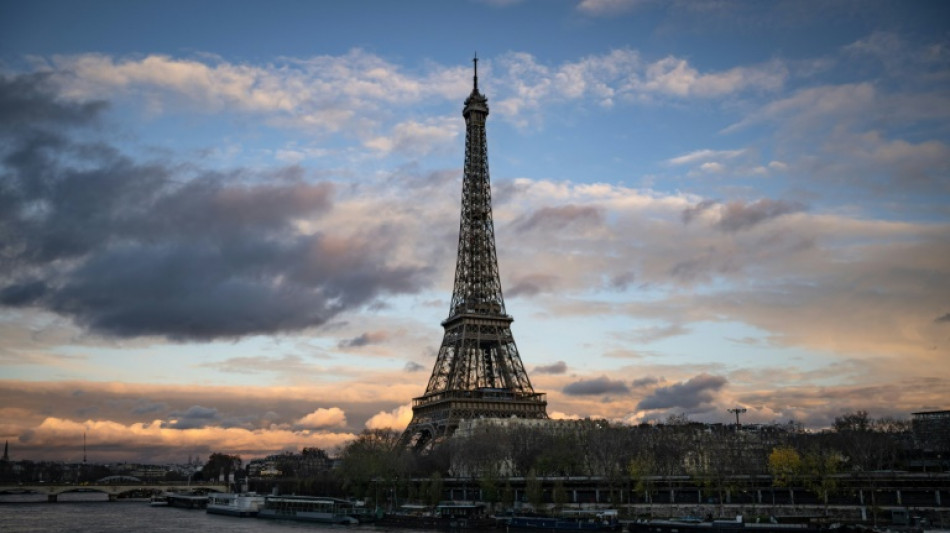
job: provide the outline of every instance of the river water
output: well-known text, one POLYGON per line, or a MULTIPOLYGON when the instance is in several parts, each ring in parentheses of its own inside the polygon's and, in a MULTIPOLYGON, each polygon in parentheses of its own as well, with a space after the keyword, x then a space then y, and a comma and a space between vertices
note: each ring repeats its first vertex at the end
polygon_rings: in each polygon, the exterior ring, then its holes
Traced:
POLYGON ((67 493, 59 496, 58 503, 47 503, 45 495, 28 494, 22 495, 0 495, 0 531, 21 533, 40 532, 110 533, 143 532, 210 532, 221 531, 229 533, 257 532, 270 533, 337 530, 382 532, 388 530, 371 526, 336 526, 320 524, 250 518, 242 518, 208 514, 203 510, 192 510, 168 507, 151 507, 146 500, 106 502, 107 495, 99 493, 67 493))

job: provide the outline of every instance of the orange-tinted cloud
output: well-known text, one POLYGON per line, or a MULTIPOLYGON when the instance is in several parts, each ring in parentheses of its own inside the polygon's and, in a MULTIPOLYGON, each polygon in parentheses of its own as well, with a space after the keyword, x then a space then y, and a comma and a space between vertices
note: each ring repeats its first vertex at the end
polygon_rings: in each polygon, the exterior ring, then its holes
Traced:
POLYGON ((337 407, 332 407, 328 409, 324 408, 319 408, 296 421, 296 424, 305 428, 312 429, 318 429, 330 427, 342 427, 346 426, 346 417, 344 411, 337 407))
POLYGON ((412 412, 411 405, 402 405, 391 411, 382 411, 371 417, 365 424, 368 429, 377 429, 390 428, 400 430, 405 429, 412 419, 412 412))

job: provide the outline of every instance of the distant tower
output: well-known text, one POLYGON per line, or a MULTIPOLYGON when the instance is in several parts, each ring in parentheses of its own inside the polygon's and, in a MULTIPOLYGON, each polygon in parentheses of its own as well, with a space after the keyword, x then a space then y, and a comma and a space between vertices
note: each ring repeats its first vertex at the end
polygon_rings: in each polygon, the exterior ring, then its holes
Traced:
POLYGON ((2 459, 3 462, 9 462, 9 458, 8 439, 5 443, 2 459))
POLYGON ((546 395, 534 391, 520 357, 510 329, 513 318, 506 314, 497 262, 493 224, 485 124, 489 111, 486 97, 479 92, 476 56, 472 91, 464 103, 463 115, 466 123, 465 153, 457 263, 449 317, 442 322, 445 333, 425 394, 413 399, 413 418, 402 437, 404 443, 418 449, 453 433, 463 419, 516 417, 546 420, 546 395))

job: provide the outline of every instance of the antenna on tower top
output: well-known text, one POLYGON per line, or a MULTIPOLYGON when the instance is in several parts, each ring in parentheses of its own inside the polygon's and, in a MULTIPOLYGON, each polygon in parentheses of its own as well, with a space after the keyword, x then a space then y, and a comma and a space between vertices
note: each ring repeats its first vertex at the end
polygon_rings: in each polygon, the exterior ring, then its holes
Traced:
POLYGON ((474 70, 474 88, 476 92, 478 90, 478 86, 477 84, 478 80, 477 71, 477 64, 478 62, 477 51, 476 51, 473 58, 474 70))

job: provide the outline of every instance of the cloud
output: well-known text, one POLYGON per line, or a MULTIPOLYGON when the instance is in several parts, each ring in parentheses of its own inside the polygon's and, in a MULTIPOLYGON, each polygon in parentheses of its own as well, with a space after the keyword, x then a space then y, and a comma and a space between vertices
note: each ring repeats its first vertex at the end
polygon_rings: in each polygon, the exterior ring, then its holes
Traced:
POLYGON ((649 376, 643 378, 639 378, 635 380, 631 383, 632 387, 636 388, 640 388, 659 383, 661 381, 657 378, 649 376))
POLYGON ((731 150, 718 150, 702 149, 669 159, 667 162, 671 165, 685 165, 717 159, 732 159, 741 156, 747 152, 745 149, 731 150))
POLYGON ((879 97, 874 86, 870 82, 857 83, 807 88, 799 90, 790 96, 772 101, 741 121, 726 128, 725 132, 733 131, 763 121, 783 121, 789 127, 798 132, 814 132, 817 125, 830 121, 848 119, 859 115, 872 107, 879 97))
POLYGON ((510 298, 515 298, 523 296, 530 297, 543 293, 552 291, 556 286, 558 278, 555 276, 547 274, 528 274, 517 278, 512 286, 505 289, 505 295, 510 298))
POLYGON ((708 213, 716 213, 718 219, 711 225, 725 232, 734 232, 748 229, 765 222, 785 215, 803 211, 806 207, 798 202, 770 199, 764 198, 753 202, 734 201, 723 204, 715 200, 704 200, 683 210, 681 217, 686 225, 708 213))
POLYGON ((182 454, 204 455, 213 451, 227 450, 246 459, 267 455, 276 450, 297 450, 307 447, 332 449, 354 439, 355 435, 348 433, 321 433, 294 431, 283 429, 263 429, 225 428, 213 426, 197 428, 172 428, 157 420, 149 422, 124 424, 109 420, 90 419, 81 422, 51 417, 47 417, 39 424, 23 434, 17 442, 26 448, 53 450, 56 457, 69 457, 82 453, 83 444, 76 444, 76 435, 87 434, 88 455, 92 461, 120 461, 125 460, 180 461, 182 454))
POLYGON ((685 208, 682 212, 682 219, 684 223, 689 224, 693 220, 711 208, 719 204, 717 200, 708 199, 697 203, 696 205, 685 208))
POLYGON ((463 69, 433 67, 420 78, 401 73, 398 67, 375 55, 355 49, 341 56, 317 56, 301 60, 287 59, 280 63, 259 66, 233 63, 215 58, 186 59, 153 54, 140 58, 120 59, 101 54, 85 54, 53 57, 52 64, 56 80, 68 97, 78 99, 104 94, 146 98, 154 114, 183 109, 200 112, 215 112, 226 109, 269 114, 273 123, 324 132, 336 132, 348 127, 360 128, 382 105, 418 101, 433 97, 463 99, 468 79, 462 75, 463 69))
POLYGON ((169 408, 168 404, 164 402, 152 402, 143 399, 138 402, 131 412, 136 415, 148 414, 166 410, 169 408))
POLYGON ((0 290, 0 304, 11 306, 15 306, 26 305, 41 298, 47 291, 46 283, 36 280, 28 280, 17 284, 8 286, 0 290))
POLYGON ((703 373, 688 380, 665 387, 659 387, 640 401, 637 406, 637 410, 650 410, 676 408, 692 409, 711 402, 715 399, 715 394, 723 388, 728 381, 723 377, 703 373))
POLYGON ((345 427, 347 423, 345 414, 343 410, 337 407, 319 408, 299 419, 295 423, 296 426, 307 429, 321 429, 333 427, 345 427))
MULTIPOLYGON (((448 145, 461 132, 453 126, 455 117, 442 117, 391 123, 392 117, 384 111, 391 106, 425 106, 435 100, 460 101, 470 89, 470 70, 465 67, 443 67, 430 62, 412 74, 372 53, 356 49, 341 55, 282 60, 264 65, 232 63, 216 57, 179 58, 155 54, 136 58, 118 58, 103 54, 55 55, 42 66, 67 99, 80 100, 105 97, 146 103, 151 114, 192 112, 203 113, 239 112, 265 117, 267 125, 300 129, 317 136, 344 133, 380 156, 392 153, 419 156, 448 145)), ((541 119, 538 112, 544 104, 584 98, 606 109, 623 102, 641 102, 659 98, 718 98, 749 90, 773 90, 782 86, 789 73, 781 61, 702 73, 685 59, 670 56, 651 63, 642 60, 638 52, 627 49, 617 49, 552 66, 542 65, 530 54, 512 51, 492 60, 484 59, 490 75, 494 111, 520 127, 541 119)), ((628 1, 587 1, 579 5, 579 10, 591 14, 621 11, 636 4, 628 1)), ((300 161, 308 152, 280 149, 280 157, 291 162, 300 161)))
POLYGON ((723 206, 720 218, 716 226, 726 232, 733 232, 749 228, 766 221, 788 214, 802 211, 804 207, 801 203, 764 198, 751 203, 746 203, 739 201, 729 202, 723 206))
POLYGON ((604 215, 601 209, 591 206, 564 205, 566 206, 548 207, 539 209, 527 216, 515 221, 513 225, 517 232, 526 232, 541 228, 546 231, 572 229, 576 231, 582 231, 587 228, 600 226, 603 222, 604 215))
POLYGON ((41 308, 69 317, 92 331, 114 337, 163 336, 173 339, 208 339, 297 330, 322 324, 338 313, 365 304, 380 294, 412 292, 421 287, 425 264, 394 264, 389 236, 363 228, 358 235, 346 235, 341 228, 300 232, 302 219, 312 223, 333 209, 333 187, 326 183, 307 184, 294 169, 261 175, 272 183, 254 183, 256 176, 239 170, 228 174, 192 171, 169 165, 135 163, 108 145, 64 138, 48 120, 71 124, 95 120, 97 107, 61 106, 36 76, 2 80, 0 111, 26 101, 46 119, 23 131, 2 130, 13 138, 4 151, 4 186, 0 191, 0 231, 12 237, 0 243, 0 263, 7 274, 0 280, 0 301, 9 306, 41 308))
POLYGON ((51 125, 58 128, 80 126, 85 126, 98 121, 101 114, 109 105, 103 100, 94 100, 79 102, 57 98, 56 85, 52 80, 52 73, 35 73, 16 76, 0 76, 0 122, 4 130, 20 132, 42 126, 51 125))
POLYGON ((603 54, 590 56, 556 65, 540 64, 532 54, 511 51, 492 62, 495 95, 493 107, 506 119, 520 126, 542 119, 538 112, 545 103, 585 99, 606 108, 625 102, 647 102, 657 100, 679 100, 693 98, 719 98, 751 90, 772 91, 780 89, 788 77, 787 67, 778 59, 759 65, 734 68, 722 71, 700 72, 685 59, 670 56, 651 63, 643 60, 638 52, 627 49, 615 49, 603 54))
POLYGON ((167 422, 163 422, 162 426, 174 429, 196 429, 205 427, 211 425, 217 425, 220 419, 218 410, 215 408, 209 408, 198 405, 194 405, 184 412, 172 412, 170 415, 171 419, 167 422))
POLYGON ((364 426, 369 429, 382 429, 391 428, 397 430, 405 429, 411 421, 413 416, 411 405, 403 405, 391 411, 382 411, 369 418, 364 426))
POLYGON ((554 375, 565 374, 568 369, 568 365, 563 361, 558 361, 550 365, 536 366, 532 371, 532 373, 537 374, 550 374, 554 375))
POLYGON ((609 379, 605 375, 601 377, 587 380, 580 380, 567 385, 562 389, 562 393, 573 396, 581 396, 611 394, 625 394, 629 392, 629 388, 622 381, 609 379))
POLYGON ((775 160, 766 162, 760 160, 757 149, 749 148, 731 150, 723 150, 701 149, 668 159, 666 163, 672 167, 685 166, 690 167, 686 174, 687 177, 706 177, 713 174, 747 177, 765 177, 788 172, 789 166, 784 162, 775 160))
POLYGON ((404 367, 404 370, 411 373, 425 371, 427 368, 424 366, 413 361, 407 361, 404 367))
MULTIPOLYGON (((259 403, 281 416, 267 421, 287 427, 314 407, 290 398, 349 397, 352 404, 339 403, 353 427, 419 393, 418 373, 402 372, 407 353, 425 353, 439 319, 418 328, 415 317, 398 317, 419 333, 406 350, 377 360, 387 371, 364 387, 352 376, 370 371, 363 354, 386 351, 386 344, 350 352, 339 366, 314 365, 311 358, 341 343, 367 341, 362 312, 371 309, 374 322, 394 313, 392 295, 408 294, 430 302, 429 288, 449 287, 457 226, 457 168, 422 172, 409 166, 362 177, 348 167, 331 184, 321 180, 335 170, 236 168, 214 171, 170 157, 136 161, 96 137, 107 104, 83 99, 157 99, 157 113, 177 113, 176 99, 187 112, 238 111, 297 128, 325 113, 328 121, 312 126, 317 133, 339 128, 357 156, 376 157, 364 148, 367 140, 396 138, 386 105, 425 105, 441 93, 420 93, 412 81, 442 71, 450 94, 452 71, 425 66, 394 95, 377 93, 377 82, 406 71, 360 69, 335 57, 324 64, 342 70, 334 83, 367 82, 351 100, 335 85, 298 108, 272 111, 273 100, 209 95, 237 87, 220 82, 151 80, 139 71, 130 80, 79 93, 81 80, 33 83, 28 91, 13 85, 10 109, 33 105, 43 120, 16 119, 0 144, 5 160, 0 183, 0 228, 16 241, 0 253, 0 300, 5 305, 0 358, 4 365, 45 366, 63 375, 94 375, 101 352, 152 354, 166 350, 158 339, 129 340, 143 334, 204 341, 311 328, 306 337, 330 335, 293 354, 286 339, 276 355, 245 356, 254 338, 233 347, 244 355, 208 355, 231 349, 224 341, 198 349, 193 368, 262 373, 256 378, 295 386, 309 380, 322 388, 293 388, 259 403), (265 316, 240 312, 261 302, 265 316), (140 305, 117 306, 125 292, 140 305), (214 290, 245 295, 227 301, 214 290), (418 198, 444 198, 447 202, 417 202, 418 198), (222 313, 220 325, 204 315, 222 313), (106 192, 91 195, 87 182, 106 192), (145 329, 135 321, 161 325, 145 329)), ((887 94, 888 83, 788 92, 771 101, 796 100, 786 108, 765 104, 752 112, 750 125, 772 121, 777 130, 771 151, 767 130, 752 147, 727 150, 685 148, 659 156, 673 173, 707 166, 731 177, 758 166, 788 173, 777 180, 703 180, 719 199, 610 184, 533 179, 499 180, 495 215, 507 296, 527 295, 515 317, 547 328, 563 319, 590 331, 593 340, 581 341, 560 332, 550 338, 552 361, 564 354, 640 358, 620 376, 664 375, 679 383, 702 371, 727 378, 731 386, 715 397, 716 408, 735 404, 731 395, 750 394, 763 406, 760 416, 802 416, 819 423, 828 410, 814 405, 838 392, 818 387, 790 390, 803 381, 791 374, 743 383, 719 368, 655 368, 646 366, 671 354, 628 350, 616 340, 660 338, 681 323, 689 343, 718 330, 730 338, 748 336, 764 347, 819 353, 822 360, 902 361, 860 374, 827 372, 862 394, 861 383, 912 383, 910 372, 945 371, 942 362, 948 297, 947 223, 899 202, 906 189, 887 185, 914 182, 933 202, 943 198, 947 146, 907 121, 923 118, 935 125, 948 108, 935 92, 887 94), (784 190, 814 203, 807 211, 792 199, 760 199, 745 186, 784 190), (834 205, 825 185, 850 179, 845 206, 834 205), (855 196, 877 187, 887 210, 868 209, 855 196), (788 393, 781 402, 756 389, 762 382, 788 393), (901 221, 893 209, 914 209, 914 219, 901 221), (782 161, 755 160, 760 150, 782 161), (805 143, 804 158, 789 143, 805 143), (812 104, 827 106, 812 115, 812 104)), ((522 113, 548 113, 548 103, 619 105, 667 98, 678 105, 703 95, 701 77, 730 71, 712 71, 698 63, 656 62, 632 50, 613 50, 572 61, 551 63, 528 56, 485 58, 494 75, 522 68, 525 76, 492 77, 493 113, 504 110, 503 100, 522 113)), ((554 411, 615 417, 627 414, 631 403, 557 392, 576 377, 540 374, 554 411)), ((195 404, 219 408, 220 427, 256 415, 249 429, 265 429, 259 406, 234 407, 178 390, 148 399, 169 404, 149 418, 164 419, 195 404)), ((114 407, 91 400, 89 391, 51 412, 66 420, 80 410, 129 426, 139 392, 114 407)), ((318 63, 290 61, 253 82, 275 95, 299 75, 307 91, 338 74, 305 72, 318 63)), ((913 409, 942 403, 940 391, 916 395, 882 387, 868 406, 913 409)), ((223 61, 201 59, 206 76, 224 78, 223 61)), ((727 100, 748 111, 750 94, 733 92, 727 100)), ((722 85, 760 96, 768 85, 722 85)), ((458 76, 462 97, 470 88, 470 70, 458 76)))
POLYGON ((247 356, 231 357, 223 360, 201 363, 200 367, 211 368, 218 372, 225 372, 241 374, 251 374, 274 373, 287 376, 293 376, 298 378, 305 376, 309 379, 316 375, 323 373, 325 369, 321 368, 299 355, 287 354, 279 357, 259 356, 247 356))
POLYGON ((385 331, 375 331, 373 332, 366 332, 361 334, 356 337, 342 340, 338 343, 338 347, 342 349, 352 348, 356 348, 374 344, 378 344, 385 341, 389 336, 385 331))
POLYGON ((935 324, 936 323, 946 323, 950 322, 950 313, 947 313, 934 319, 935 324))
POLYGON ((768 90, 775 90, 782 87, 788 75, 786 67, 780 61, 774 61, 755 68, 743 67, 736 67, 725 71, 702 74, 685 60, 670 56, 647 66, 644 78, 635 84, 638 89, 648 93, 655 93, 680 97, 696 97, 709 98, 718 97, 752 88, 768 90))
POLYGON ((410 155, 419 156, 426 155, 440 146, 444 147, 451 146, 453 142, 459 135, 460 131, 457 117, 439 117, 420 122, 413 120, 400 123, 394 126, 390 136, 381 136, 366 140, 364 145, 384 155, 394 152, 410 155))
POLYGON ((639 344, 646 344, 668 338, 687 334, 690 330, 681 324, 667 324, 667 325, 643 328, 640 328, 632 332, 631 337, 639 344))

